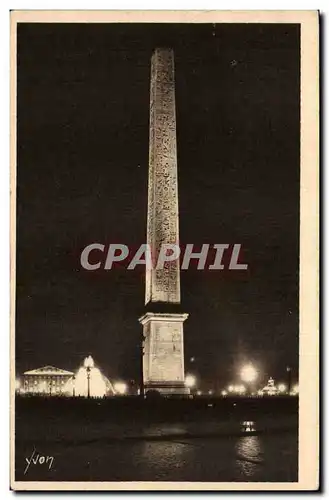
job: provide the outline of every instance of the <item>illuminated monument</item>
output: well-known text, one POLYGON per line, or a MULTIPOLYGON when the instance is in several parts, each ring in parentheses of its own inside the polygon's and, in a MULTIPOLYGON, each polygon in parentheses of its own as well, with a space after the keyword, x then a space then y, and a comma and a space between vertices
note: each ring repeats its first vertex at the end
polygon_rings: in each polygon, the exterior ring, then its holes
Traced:
MULTIPOLYGON (((147 239, 153 262, 157 261, 161 245, 179 245, 179 226, 176 136, 174 61, 172 49, 158 49, 154 51, 151 62, 150 119, 148 196, 147 239)), ((143 327, 143 370, 144 392, 155 390, 165 395, 188 394, 189 390, 185 387, 183 325, 189 314, 180 312, 180 276, 179 259, 164 263, 163 268, 146 270, 146 291, 145 295, 146 313, 139 320, 143 327)))

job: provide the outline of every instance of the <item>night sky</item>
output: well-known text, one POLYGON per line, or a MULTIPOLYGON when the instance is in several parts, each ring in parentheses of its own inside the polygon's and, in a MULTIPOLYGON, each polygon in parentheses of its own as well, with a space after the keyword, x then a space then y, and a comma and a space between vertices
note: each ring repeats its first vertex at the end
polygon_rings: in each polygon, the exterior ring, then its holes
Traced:
POLYGON ((144 313, 144 275, 142 267, 131 272, 122 267, 111 270, 87 271, 80 267, 80 253, 90 243, 125 243, 135 250, 146 240, 150 61, 152 50, 158 46, 172 47, 175 52, 180 224, 180 243, 241 243, 248 271, 198 271, 194 269, 181 272, 182 310, 191 314, 184 326, 186 370, 197 374, 204 388, 219 388, 234 380, 240 364, 249 359, 259 367, 262 381, 271 375, 278 380, 286 378, 285 368, 292 365, 296 378, 298 366, 299 153, 299 25, 234 24, 175 25, 107 24, 20 24, 18 28, 17 211, 17 264, 16 355, 18 372, 50 364, 65 369, 76 369, 86 355, 91 354, 104 373, 112 378, 137 379, 139 371, 139 345, 141 329, 137 319, 144 313))

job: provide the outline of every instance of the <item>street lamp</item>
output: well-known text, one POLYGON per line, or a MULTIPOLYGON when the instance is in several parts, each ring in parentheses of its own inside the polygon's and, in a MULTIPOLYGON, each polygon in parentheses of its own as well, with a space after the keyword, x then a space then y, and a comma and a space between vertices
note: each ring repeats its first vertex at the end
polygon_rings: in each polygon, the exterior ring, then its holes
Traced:
POLYGON ((87 397, 90 398, 90 376, 91 368, 95 367, 94 366, 94 362, 93 359, 90 355, 84 359, 84 367, 86 368, 87 378, 87 397))
POLYGON ((123 382, 116 382, 114 385, 114 389, 115 393, 120 394, 118 395, 123 395, 127 393, 127 384, 123 382))
POLYGON ((189 388, 191 388, 195 387, 196 383, 196 377, 194 375, 190 375, 190 374, 186 376, 185 381, 185 386, 189 388))
POLYGON ((251 364, 247 364, 242 367, 240 374, 242 380, 247 383, 251 383, 255 381, 257 377, 257 371, 253 365, 251 364))
POLYGON ((292 392, 291 391, 292 377, 292 370, 290 366, 288 366, 286 367, 287 377, 288 393, 292 392))
POLYGON ((287 389, 286 385, 282 383, 278 385, 278 391, 281 393, 285 393, 287 389))

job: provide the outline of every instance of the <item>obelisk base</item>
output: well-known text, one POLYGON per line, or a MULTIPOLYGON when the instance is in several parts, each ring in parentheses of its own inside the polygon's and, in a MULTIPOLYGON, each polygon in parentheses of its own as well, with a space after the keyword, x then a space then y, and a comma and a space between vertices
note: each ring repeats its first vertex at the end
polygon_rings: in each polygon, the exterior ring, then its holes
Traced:
POLYGON ((144 393, 158 392, 159 394, 167 396, 174 396, 178 395, 185 396, 189 395, 189 390, 185 385, 184 369, 183 332, 183 324, 189 314, 159 313, 147 313, 138 320, 143 326, 143 334, 144 338, 143 349, 143 367, 144 393))

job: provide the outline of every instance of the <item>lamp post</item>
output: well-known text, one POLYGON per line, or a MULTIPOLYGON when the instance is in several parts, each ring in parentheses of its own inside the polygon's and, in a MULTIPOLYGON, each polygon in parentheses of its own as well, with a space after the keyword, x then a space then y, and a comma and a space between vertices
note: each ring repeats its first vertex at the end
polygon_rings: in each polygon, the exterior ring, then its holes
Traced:
POLYGON ((90 398, 90 373, 91 369, 90 366, 88 366, 86 367, 87 373, 87 397, 90 398))
POLYGON ((288 388, 287 390, 289 395, 291 393, 292 377, 292 370, 290 366, 287 366, 286 370, 287 372, 287 381, 288 388))
POLYGON ((84 367, 86 368, 87 378, 87 397, 90 398, 90 380, 91 368, 95 367, 94 366, 94 362, 93 359, 90 355, 84 359, 84 367))

